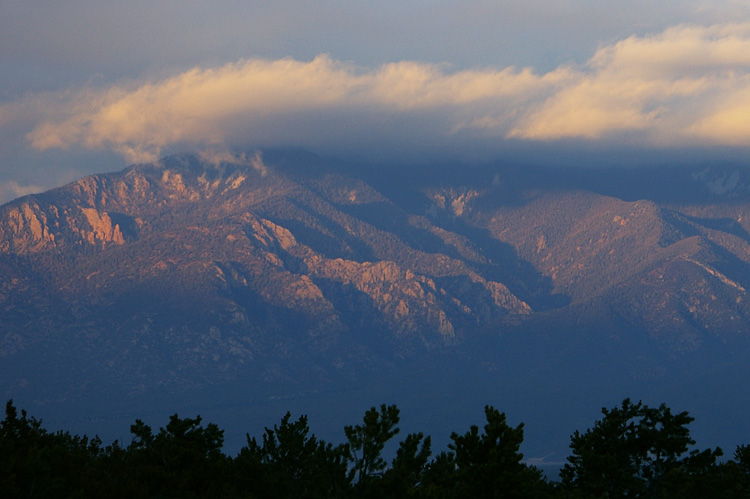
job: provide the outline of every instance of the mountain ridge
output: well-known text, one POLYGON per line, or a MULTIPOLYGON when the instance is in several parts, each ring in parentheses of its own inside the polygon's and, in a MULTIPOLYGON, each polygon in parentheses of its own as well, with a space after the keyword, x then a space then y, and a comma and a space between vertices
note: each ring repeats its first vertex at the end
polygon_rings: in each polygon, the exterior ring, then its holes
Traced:
POLYGON ((37 405, 74 404, 118 395, 124 401, 164 394, 201 392, 206 401, 231 384, 252 397, 279 397, 377 386, 376 379, 402 371, 416 383, 432 369, 446 369, 462 380, 467 370, 502 391, 524 389, 517 376, 528 369, 536 386, 551 387, 548 378, 575 372, 579 382, 603 372, 600 386, 644 386, 692 376, 682 362, 719 362, 730 372, 750 349, 750 307, 746 295, 750 285, 750 178, 744 168, 658 171, 663 192, 654 189, 649 170, 524 169, 503 165, 401 169, 332 163, 297 152, 273 151, 216 160, 200 155, 177 155, 112 173, 93 175, 44 193, 22 197, 0 207, 0 358, 0 388, 7 397, 27 398, 37 405), (630 196, 615 195, 628 185, 630 196), (608 185, 606 178, 618 179, 621 185, 608 185), (656 192, 650 199, 637 193, 656 192))

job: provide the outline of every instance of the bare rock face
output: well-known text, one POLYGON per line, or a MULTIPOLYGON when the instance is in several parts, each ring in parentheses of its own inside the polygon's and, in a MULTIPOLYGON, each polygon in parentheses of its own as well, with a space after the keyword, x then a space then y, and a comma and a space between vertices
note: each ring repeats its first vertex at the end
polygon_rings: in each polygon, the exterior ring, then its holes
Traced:
POLYGON ((40 209, 36 204, 23 203, 6 211, 7 220, 0 232, 0 239, 4 252, 28 252, 37 251, 46 247, 54 245, 55 237, 49 230, 47 214, 40 209))
POLYGON ((7 221, 0 230, 0 248, 7 252, 20 254, 48 250, 69 244, 79 246, 84 244, 102 248, 111 245, 120 245, 125 243, 125 238, 119 224, 115 223, 106 211, 101 211, 91 207, 77 206, 62 212, 54 205, 44 207, 36 202, 26 202, 18 206, 11 207, 4 213, 7 221))

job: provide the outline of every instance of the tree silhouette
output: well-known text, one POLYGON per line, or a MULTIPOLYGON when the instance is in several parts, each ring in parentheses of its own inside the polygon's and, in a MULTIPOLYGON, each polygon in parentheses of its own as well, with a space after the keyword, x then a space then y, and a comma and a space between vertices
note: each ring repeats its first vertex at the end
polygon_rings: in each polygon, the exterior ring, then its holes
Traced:
POLYGON ((386 443, 393 437, 399 433, 400 429, 396 425, 400 422, 399 409, 394 405, 387 406, 382 404, 379 412, 374 406, 364 414, 362 425, 346 426, 344 429, 348 444, 349 457, 353 465, 350 476, 358 483, 363 483, 373 476, 381 473, 385 468, 387 463, 381 455, 386 443))
POLYGON ((665 491, 684 486, 689 480, 709 473, 722 453, 720 449, 688 452, 689 447, 695 443, 690 436, 688 426, 694 419, 685 412, 674 414, 664 403, 657 408, 646 407, 641 401, 635 404, 626 398, 620 406, 612 409, 601 409, 604 417, 584 433, 576 431, 571 438, 572 453, 561 473, 563 486, 569 490, 576 489, 588 496, 595 497, 662 497, 665 491))
POLYGON ((497 497, 520 498, 542 498, 550 496, 553 490, 539 470, 524 463, 520 448, 523 438, 523 423, 514 428, 508 425, 505 414, 487 405, 484 410, 487 423, 481 428, 473 424, 465 434, 452 433, 448 452, 441 452, 426 468, 417 495, 423 497, 461 498, 466 497, 489 498, 497 497))
POLYGON ((217 494, 223 486, 223 480, 228 462, 227 458, 221 451, 223 444, 223 432, 215 424, 201 425, 201 417, 181 419, 178 414, 170 416, 169 423, 155 435, 150 427, 138 419, 131 429, 133 440, 126 450, 126 461, 139 488, 135 492, 139 495, 170 497, 204 497, 217 494))
POLYGON ((266 428, 262 438, 262 445, 254 438, 247 437, 248 445, 241 450, 236 461, 249 469, 254 467, 257 475, 260 467, 262 477, 257 477, 245 487, 261 497, 292 497, 296 498, 313 497, 339 497, 348 486, 344 446, 333 446, 317 439, 314 435, 308 436, 309 430, 306 416, 302 415, 297 421, 291 423, 291 414, 287 412, 280 424, 272 429, 266 428))
POLYGON ((420 433, 410 434, 400 443, 389 466, 383 449, 398 432, 399 409, 394 405, 368 409, 360 425, 344 427, 348 442, 335 446, 311 435, 306 415, 294 420, 288 412, 277 426, 266 428, 260 440, 251 437, 234 459, 222 454, 223 431, 213 424, 203 424, 200 417, 182 419, 176 414, 156 433, 139 419, 131 426, 132 440, 126 448, 115 442, 104 448, 98 438, 79 437, 63 431, 52 433, 42 428, 42 422, 16 409, 11 400, 6 404, 5 419, 0 422, 0 494, 4 497, 125 497, 196 498, 200 497, 311 498, 347 497, 534 498, 557 497, 590 498, 650 497, 657 498, 709 497, 720 499, 750 496, 750 445, 738 445, 732 460, 717 465, 721 450, 694 450, 688 427, 693 420, 687 412, 674 413, 663 404, 655 409, 626 399, 617 407, 602 410, 603 417, 584 433, 576 431, 571 438, 571 451, 559 485, 548 483, 539 470, 524 463, 520 448, 523 441, 523 424, 508 426, 505 414, 488 405, 485 409, 486 422, 481 428, 473 424, 466 433, 451 433, 449 448, 430 461, 431 438, 420 433))

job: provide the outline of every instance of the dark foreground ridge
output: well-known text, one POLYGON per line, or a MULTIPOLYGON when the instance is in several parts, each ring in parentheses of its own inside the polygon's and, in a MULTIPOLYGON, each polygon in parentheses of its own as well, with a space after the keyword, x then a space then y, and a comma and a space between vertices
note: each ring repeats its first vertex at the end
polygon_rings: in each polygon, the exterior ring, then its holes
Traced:
POLYGON ((247 436, 247 443, 234 458, 222 453, 224 431, 212 423, 204 425, 200 416, 193 419, 172 415, 167 425, 156 433, 139 419, 131 427, 132 441, 126 446, 117 441, 105 447, 100 439, 45 430, 41 421, 18 411, 11 400, 6 405, 5 418, 0 424, 0 489, 5 497, 222 497, 298 498, 309 497, 527 497, 531 498, 668 497, 746 498, 750 492, 750 446, 738 445, 733 459, 719 464, 721 449, 696 450, 688 426, 694 419, 685 412, 675 414, 664 404, 654 408, 626 399, 617 407, 602 410, 603 417, 582 434, 578 430, 571 436, 570 453, 559 481, 548 481, 539 469, 522 461, 523 424, 509 427, 504 413, 486 405, 484 426, 472 425, 466 433, 451 433, 448 450, 433 456, 430 436, 413 432, 401 440, 390 464, 383 455, 387 444, 399 434, 399 410, 394 404, 373 407, 365 413, 361 424, 344 427, 346 442, 335 446, 310 434, 306 415, 294 420, 288 412, 277 426, 266 428, 261 440, 247 436))

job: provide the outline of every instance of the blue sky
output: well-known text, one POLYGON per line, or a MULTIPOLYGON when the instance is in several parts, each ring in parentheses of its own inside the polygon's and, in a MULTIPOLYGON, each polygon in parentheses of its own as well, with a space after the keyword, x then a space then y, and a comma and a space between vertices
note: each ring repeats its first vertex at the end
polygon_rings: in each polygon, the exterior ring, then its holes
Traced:
POLYGON ((170 152, 190 150, 215 152, 291 145, 333 155, 348 155, 376 161, 421 161, 448 157, 468 161, 528 155, 536 162, 561 158, 560 150, 575 158, 632 154, 632 158, 679 156, 687 150, 692 158, 744 160, 750 139, 750 9, 747 2, 663 1, 417 1, 217 2, 181 1, 2 1, 0 9, 0 203, 92 173, 120 169, 132 162, 153 160, 170 152))

